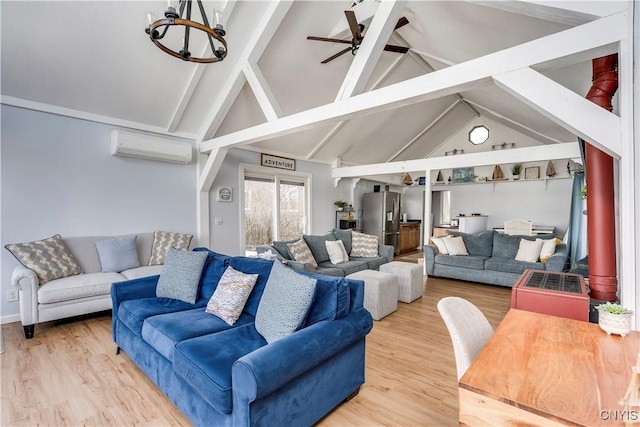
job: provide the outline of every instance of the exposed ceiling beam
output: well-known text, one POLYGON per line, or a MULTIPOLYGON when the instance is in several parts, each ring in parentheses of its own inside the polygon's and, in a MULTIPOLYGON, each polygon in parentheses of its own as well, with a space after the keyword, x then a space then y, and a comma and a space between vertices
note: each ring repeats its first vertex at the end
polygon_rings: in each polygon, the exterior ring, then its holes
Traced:
POLYGON ((494 76, 496 84, 521 101, 561 126, 616 158, 620 158, 622 144, 621 139, 621 122, 619 117, 541 74, 530 68, 518 70, 494 76))
POLYGON ((244 74, 265 116, 268 121, 277 120, 282 114, 281 110, 274 95, 273 94, 257 63, 246 63, 243 69, 244 74))
POLYGON ((215 149, 210 153, 204 166, 201 172, 200 171, 198 186, 200 192, 209 192, 224 160, 228 151, 225 147, 219 149, 215 149))
POLYGON ((396 162, 344 167, 332 169, 332 175, 333 179, 366 176, 370 176, 419 172, 436 169, 445 169, 461 167, 484 166, 505 163, 532 162, 561 159, 580 158, 580 150, 577 142, 562 144, 528 147, 496 151, 482 152, 452 156, 436 157, 396 162))
POLYGON ((218 147, 228 147, 247 144, 282 136, 357 116, 386 110, 442 97, 487 84, 492 76, 596 48, 601 46, 619 42, 627 36, 627 13, 623 12, 595 21, 459 64, 370 92, 305 111, 203 142, 200 146, 201 151, 208 151, 218 147))
MULTIPOLYGON (((181 120, 186 109, 189 104, 206 68, 209 64, 201 63, 196 63, 194 67, 191 75, 181 97, 180 101, 177 106, 167 128, 167 132, 174 132, 181 120)), ((227 22, 232 14, 236 4, 236 1, 230 1, 226 0, 223 7, 223 12, 227 22)), ((205 57, 206 51, 210 48, 208 44, 205 44, 199 57, 205 57)))
POLYGON ((219 127, 239 93, 244 83, 244 76, 242 71, 246 63, 257 62, 280 25, 292 4, 292 1, 282 1, 278 0, 270 2, 262 18, 255 29, 244 50, 240 55, 236 66, 224 85, 223 90, 214 103, 198 134, 198 139, 201 141, 213 135, 219 127), (240 77, 242 80, 242 84, 238 85, 240 77))
POLYGON ((551 1, 545 0, 541 1, 537 0, 519 1, 500 1, 466 0, 476 4, 517 14, 523 15, 572 26, 581 25, 599 18, 611 15, 621 11, 625 8, 624 2, 604 1, 551 1))
POLYGON ((411 46, 410 51, 420 56, 421 57, 430 59, 443 64, 449 66, 455 65, 455 63, 451 61, 434 55, 417 49, 412 47, 411 46))
POLYGON ((380 3, 363 40, 347 73, 336 98, 336 101, 348 98, 354 95, 364 92, 366 85, 380 57, 385 46, 394 30, 400 16, 406 5, 407 0, 389 0, 380 3))

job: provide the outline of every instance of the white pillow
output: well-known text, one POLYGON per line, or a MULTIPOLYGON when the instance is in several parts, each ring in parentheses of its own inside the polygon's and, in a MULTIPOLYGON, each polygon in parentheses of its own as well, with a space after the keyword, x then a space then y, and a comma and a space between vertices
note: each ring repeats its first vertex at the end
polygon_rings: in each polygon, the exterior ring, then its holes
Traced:
POLYGON ((556 245, 557 247, 557 242, 555 238, 551 239, 535 239, 543 242, 539 257, 541 262, 546 263, 551 256, 555 253, 556 245))
POLYGON ((542 247, 543 241, 542 239, 537 239, 534 241, 521 238, 518 251, 514 259, 520 261, 533 262, 537 262, 539 258, 542 247))
POLYGON ((340 239, 335 241, 325 241, 325 245, 331 262, 333 264, 338 264, 343 263, 349 261, 349 258, 343 243, 340 239))
POLYGON ((446 246, 444 242, 445 237, 433 237, 432 236, 431 241, 437 248, 439 253, 445 255, 449 254, 449 253, 446 246))
POLYGON ((465 246, 463 238, 460 236, 454 237, 444 238, 443 241, 445 245, 449 255, 469 255, 465 246))

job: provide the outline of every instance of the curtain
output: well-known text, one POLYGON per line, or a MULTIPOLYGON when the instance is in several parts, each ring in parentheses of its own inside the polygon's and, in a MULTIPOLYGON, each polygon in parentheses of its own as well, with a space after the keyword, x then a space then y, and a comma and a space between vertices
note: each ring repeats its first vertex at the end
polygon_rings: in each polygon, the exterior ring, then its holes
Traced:
POLYGON ((586 202, 580 197, 579 192, 583 188, 585 180, 583 172, 577 172, 574 174, 571 200, 570 217, 567 241, 569 248, 569 256, 570 268, 577 268, 577 262, 587 255, 587 234, 586 225, 587 217, 583 212, 586 208, 586 202))

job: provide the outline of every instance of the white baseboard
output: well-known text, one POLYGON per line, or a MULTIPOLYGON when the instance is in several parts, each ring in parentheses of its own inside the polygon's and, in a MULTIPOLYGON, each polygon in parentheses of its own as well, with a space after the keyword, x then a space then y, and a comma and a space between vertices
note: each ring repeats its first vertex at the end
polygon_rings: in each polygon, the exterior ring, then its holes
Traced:
POLYGON ((6 324, 10 323, 19 322, 20 320, 20 315, 19 313, 17 314, 9 315, 0 317, 0 324, 6 324))

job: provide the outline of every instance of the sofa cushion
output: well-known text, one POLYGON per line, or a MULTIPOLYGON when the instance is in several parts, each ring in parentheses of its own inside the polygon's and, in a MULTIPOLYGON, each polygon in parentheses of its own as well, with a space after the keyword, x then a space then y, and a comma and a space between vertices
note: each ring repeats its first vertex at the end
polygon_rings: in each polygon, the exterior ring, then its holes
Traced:
POLYGON ((330 259, 326 248, 325 241, 332 241, 336 240, 336 239, 333 233, 328 233, 323 235, 303 235, 303 238, 312 253, 315 260, 319 264, 330 259))
POLYGON ((480 256, 474 256, 472 255, 460 257, 461 256, 443 255, 435 255, 435 263, 437 264, 450 266, 455 267, 462 267, 481 270, 485 268, 485 261, 489 258, 480 256))
POLYGON ((61 278, 49 281, 39 287, 37 291, 38 299, 38 303, 45 304, 63 302, 83 298, 109 295, 112 283, 126 280, 125 277, 118 273, 91 273, 87 274, 82 274, 61 278))
POLYGON ((333 233, 336 239, 337 240, 341 240, 343 243, 347 254, 350 254, 352 249, 352 229, 333 229, 333 233))
POLYGON ((165 263, 157 284, 156 293, 157 297, 165 297, 177 299, 192 304, 196 301, 200 279, 204 264, 208 253, 199 251, 191 251, 191 252, 170 247, 165 258, 165 263))
POLYGON ((136 245, 137 235, 129 235, 97 241, 96 240, 95 245, 99 258, 102 272, 119 272, 130 269, 135 268, 140 266, 136 245))
POLYGON ((258 307, 255 319, 255 327, 269 344, 294 333, 301 326, 314 298, 316 284, 317 280, 311 277, 300 275, 278 261, 274 263, 258 307))
POLYGON ((358 257, 374 257, 378 256, 378 252, 379 240, 378 236, 375 236, 356 232, 352 232, 352 248, 349 256, 358 257))
POLYGON ((492 257, 493 240, 494 230, 488 230, 476 234, 472 234, 452 231, 448 231, 448 234, 455 236, 460 236, 463 238, 467 251, 469 255, 474 255, 488 257, 492 257))
POLYGON ((258 279, 244 307, 244 312, 255 317, 260 300, 272 268, 273 260, 267 260, 259 258, 237 256, 230 259, 229 265, 239 271, 249 274, 258 274, 258 279))
POLYGON ((207 253, 207 255, 200 279, 198 299, 203 298, 208 302, 216 288, 222 276, 232 257, 212 251, 206 248, 200 247, 192 250, 196 252, 202 251, 207 253))
POLYGON ((229 265, 225 270, 215 290, 206 307, 206 312, 217 316, 230 325, 234 325, 240 316, 252 290, 258 278, 258 274, 247 274, 236 270, 229 265))
POLYGON ((141 266, 136 268, 125 270, 120 273, 128 280, 136 279, 138 278, 159 275, 162 273, 163 265, 155 265, 153 266, 141 266))
POLYGON ((331 263, 337 265, 349 261, 349 257, 344 246, 344 244, 340 239, 335 241, 326 241, 325 243, 326 247, 329 257, 331 263))
POLYGON ((297 241, 301 239, 292 239, 294 240, 278 241, 274 241, 272 246, 283 258, 289 260, 293 260, 293 258, 290 253, 288 247, 289 244, 297 242, 297 241))
POLYGON ((540 253, 544 240, 538 239, 533 241, 525 239, 521 239, 519 244, 519 248, 516 254, 515 259, 516 261, 535 262, 539 261, 540 253))
POLYGON ((307 272, 298 272, 301 274, 316 279, 315 296, 306 319, 303 326, 305 327, 324 320, 329 320, 340 319, 348 314, 351 301, 350 288, 347 278, 341 277, 337 277, 311 273, 307 272))
POLYGON ((485 269, 487 270, 520 274, 522 273, 527 269, 545 270, 545 268, 543 264, 539 262, 531 262, 517 261, 513 259, 506 258, 492 257, 485 262, 485 269))
POLYGON ((456 236, 454 237, 450 237, 444 240, 443 241, 447 249, 448 254, 454 256, 458 255, 461 256, 465 256, 469 255, 464 240, 461 236, 456 236))
POLYGON ((328 261, 319 264, 319 267, 329 268, 330 267, 335 267, 340 268, 344 273, 344 277, 355 272, 367 269, 368 266, 366 261, 357 260, 354 258, 349 261, 342 263, 337 266, 328 261))
POLYGON ((523 236, 509 235, 495 232, 493 238, 493 244, 492 257, 498 258, 515 259, 519 246, 520 241, 523 236))
POLYGON ((22 265, 34 271, 38 277, 40 285, 52 280, 70 276, 82 273, 82 269, 75 258, 67 249, 60 235, 58 234, 50 238, 37 241, 5 245, 5 247, 22 265))
MULTIPOLYGON (((192 338, 229 329, 231 326, 217 316, 213 316, 205 312, 204 308, 199 308, 177 312, 169 313, 148 317, 143 323, 141 335, 144 340, 159 353, 172 362, 175 345, 179 342, 192 338)), ((244 314, 236 321, 235 326, 250 323, 254 321, 254 317, 244 314)))
POLYGON ((312 264, 310 265, 317 266, 317 262, 315 259, 313 254, 304 239, 300 239, 296 241, 287 245, 290 254, 293 259, 298 262, 312 264))
POLYGON ((227 414, 232 413, 232 367, 234 362, 243 356, 267 344, 263 337, 257 332, 253 324, 246 324, 223 331, 183 341, 177 344, 174 353, 173 367, 176 374, 181 377, 208 403, 220 412, 227 414))
POLYGON ((378 270, 380 266, 388 262, 387 258, 383 257, 351 257, 350 259, 353 261, 361 261, 366 263, 367 265, 366 269, 377 270, 378 270))
POLYGON ((344 277, 345 275, 344 270, 341 268, 331 264, 325 262, 325 265, 331 265, 331 267, 323 267, 319 266, 314 268, 313 272, 317 274, 331 276, 340 277, 344 277))
POLYGON ((203 303, 190 304, 183 301, 170 298, 163 298, 153 297, 151 298, 142 298, 123 301, 120 305, 117 312, 118 317, 136 336, 141 336, 143 323, 147 318, 161 314, 177 312, 206 306, 206 301, 203 303))
POLYGON ((193 236, 190 234, 171 232, 159 231, 155 231, 153 240, 151 257, 150 257, 148 265, 153 265, 164 264, 165 257, 170 247, 187 251, 193 236))

